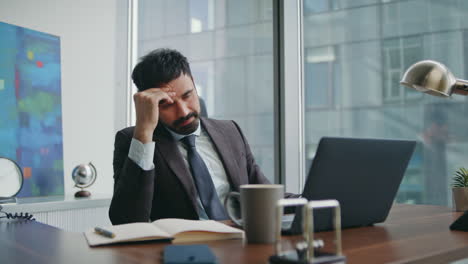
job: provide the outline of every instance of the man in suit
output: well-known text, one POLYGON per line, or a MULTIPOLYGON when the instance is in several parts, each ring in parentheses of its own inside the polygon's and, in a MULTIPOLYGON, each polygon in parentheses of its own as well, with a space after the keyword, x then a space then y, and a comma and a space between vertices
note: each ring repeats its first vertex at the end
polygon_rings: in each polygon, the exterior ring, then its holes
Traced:
POLYGON ((206 219, 223 220, 228 218, 222 204, 229 191, 238 191, 241 184, 269 184, 255 161, 247 141, 238 125, 233 121, 224 121, 201 117, 199 99, 187 59, 177 51, 168 49, 157 49, 142 58, 133 71, 132 78, 139 91, 134 96, 136 115, 136 125, 122 130, 116 134, 114 156, 114 193, 110 208, 109 215, 113 224, 120 224, 132 222, 147 222, 162 218, 206 219))

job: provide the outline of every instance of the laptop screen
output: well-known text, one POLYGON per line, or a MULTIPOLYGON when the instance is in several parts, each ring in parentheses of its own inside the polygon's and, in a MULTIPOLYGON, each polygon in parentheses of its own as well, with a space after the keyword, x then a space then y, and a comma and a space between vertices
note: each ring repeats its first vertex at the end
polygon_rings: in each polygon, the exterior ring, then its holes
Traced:
MULTIPOLYGON (((385 221, 393 202, 417 142, 405 140, 373 139, 343 138, 324 137, 320 141, 306 181, 302 196, 310 200, 336 199, 340 202, 342 227, 366 226, 385 221)), ((314 211, 314 225, 316 231, 332 230, 332 211, 327 209, 314 211)), ((301 208, 298 208, 292 226, 292 233, 301 233, 301 208)))

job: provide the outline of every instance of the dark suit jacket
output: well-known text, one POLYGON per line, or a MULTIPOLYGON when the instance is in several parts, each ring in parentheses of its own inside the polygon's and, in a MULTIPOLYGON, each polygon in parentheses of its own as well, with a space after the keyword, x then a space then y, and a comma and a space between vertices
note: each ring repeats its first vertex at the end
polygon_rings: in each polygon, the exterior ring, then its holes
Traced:
MULTIPOLYGON (((113 224, 120 224, 132 222, 146 222, 162 218, 200 219, 197 212, 197 191, 189 169, 185 164, 176 142, 171 135, 162 125, 158 125, 153 136, 155 143, 154 163, 155 169, 148 171, 144 171, 134 162, 128 158, 129 148, 133 135, 134 127, 126 128, 116 133, 113 165, 114 169, 114 193, 110 208, 109 215, 113 224)), ((222 162, 232 191, 239 191, 239 186, 243 184, 265 184, 269 183, 256 163, 246 140, 238 125, 233 121, 222 121, 201 117, 201 124, 212 140, 222 162)))

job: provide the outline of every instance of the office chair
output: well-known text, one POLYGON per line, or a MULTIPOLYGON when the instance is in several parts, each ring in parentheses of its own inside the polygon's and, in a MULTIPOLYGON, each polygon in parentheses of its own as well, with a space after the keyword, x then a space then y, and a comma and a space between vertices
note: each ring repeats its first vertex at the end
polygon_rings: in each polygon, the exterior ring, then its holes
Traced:
POLYGON ((208 115, 206 107, 204 100, 200 97, 199 96, 200 110, 200 116, 203 117, 208 117, 208 115))

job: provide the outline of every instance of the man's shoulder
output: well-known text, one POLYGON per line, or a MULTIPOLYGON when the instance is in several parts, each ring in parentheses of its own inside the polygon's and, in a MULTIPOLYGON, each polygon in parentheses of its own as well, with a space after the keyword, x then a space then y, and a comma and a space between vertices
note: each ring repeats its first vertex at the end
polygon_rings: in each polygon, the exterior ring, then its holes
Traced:
POLYGON ((202 122, 206 125, 209 125, 219 127, 235 127, 236 125, 234 121, 232 120, 222 120, 218 119, 208 118, 204 117, 206 118, 202 118, 202 122))
POLYGON ((131 138, 132 137, 133 137, 135 126, 129 126, 131 127, 127 127, 118 131, 117 134, 122 134, 126 136, 131 138))
POLYGON ((208 132, 213 131, 217 131, 222 134, 226 136, 234 137, 235 135, 239 135, 243 137, 241 129, 237 123, 233 120, 222 120, 207 118, 203 118, 202 121, 204 127, 208 132))

